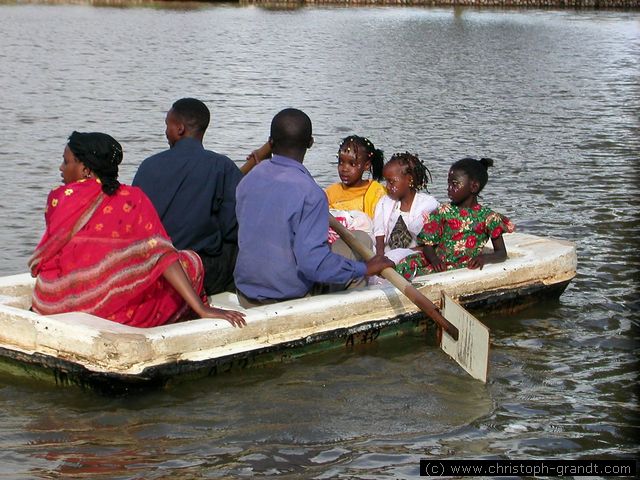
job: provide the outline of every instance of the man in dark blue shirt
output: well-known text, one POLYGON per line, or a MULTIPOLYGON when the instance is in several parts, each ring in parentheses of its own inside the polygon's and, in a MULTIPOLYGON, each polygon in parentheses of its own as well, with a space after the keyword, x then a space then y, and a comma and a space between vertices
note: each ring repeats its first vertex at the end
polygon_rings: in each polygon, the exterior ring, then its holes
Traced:
POLYGON ((196 251, 202 259, 205 270, 204 286, 208 295, 225 291, 234 291, 233 272, 237 255, 237 222, 235 212, 235 190, 242 177, 240 170, 228 157, 205 149, 202 143, 210 118, 209 110, 202 101, 192 98, 184 98, 175 102, 166 115, 166 135, 170 149, 152 156, 142 162, 131 184, 141 188, 153 203, 176 249, 188 249, 196 251))
POLYGON ((316 283, 340 285, 345 289, 351 281, 381 272, 385 268, 395 265, 383 255, 374 257, 366 263, 348 259, 331 251, 328 244, 329 212, 327 197, 302 164, 306 151, 313 142, 311 121, 305 113, 296 109, 285 109, 275 116, 271 125, 270 142, 273 154, 271 159, 260 162, 241 182, 237 191, 237 213, 239 224, 239 252, 235 272, 235 278, 240 305, 248 307, 307 296, 316 283))

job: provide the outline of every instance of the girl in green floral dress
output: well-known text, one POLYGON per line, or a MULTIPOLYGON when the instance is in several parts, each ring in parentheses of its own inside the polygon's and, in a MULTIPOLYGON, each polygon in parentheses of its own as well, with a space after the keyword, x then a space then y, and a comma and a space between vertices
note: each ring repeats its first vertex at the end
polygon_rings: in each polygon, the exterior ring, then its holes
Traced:
POLYGON ((486 158, 478 160, 471 158, 465 158, 454 163, 448 172, 448 193, 451 203, 443 204, 426 218, 424 226, 418 237, 418 243, 423 250, 407 257, 396 265, 396 270, 410 280, 413 276, 466 267, 473 269, 482 269, 486 263, 498 263, 507 259, 507 251, 501 234, 513 232, 515 228, 508 218, 478 203, 478 196, 488 181, 488 167, 493 166, 493 160, 486 158), (484 245, 491 238, 494 250, 490 253, 481 253, 484 245))

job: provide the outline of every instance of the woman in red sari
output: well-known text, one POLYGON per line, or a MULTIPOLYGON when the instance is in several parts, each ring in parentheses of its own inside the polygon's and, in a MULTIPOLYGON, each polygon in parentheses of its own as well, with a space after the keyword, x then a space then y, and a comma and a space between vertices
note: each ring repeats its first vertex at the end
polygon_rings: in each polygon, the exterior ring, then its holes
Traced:
POLYGON ((49 194, 45 211, 46 231, 29 262, 32 275, 37 277, 32 304, 33 311, 46 315, 74 311, 85 312, 117 322, 138 327, 151 327, 194 317, 224 318, 236 327, 246 324, 242 313, 210 307, 202 295, 203 269, 199 256, 192 251, 177 251, 173 246, 151 202, 139 188, 120 184, 117 179, 119 165, 123 157, 121 145, 110 136, 102 133, 85 133, 73 132, 65 149, 60 169, 64 185, 55 189, 49 194))

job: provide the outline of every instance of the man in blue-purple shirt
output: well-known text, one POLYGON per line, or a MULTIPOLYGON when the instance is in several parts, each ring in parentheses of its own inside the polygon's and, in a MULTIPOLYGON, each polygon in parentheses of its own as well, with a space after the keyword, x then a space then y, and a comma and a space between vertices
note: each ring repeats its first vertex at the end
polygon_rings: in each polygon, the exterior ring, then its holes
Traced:
POLYGON ((383 256, 377 256, 365 263, 351 260, 331 252, 327 242, 329 209, 326 195, 302 164, 306 151, 313 143, 311 120, 303 111, 289 108, 281 111, 272 120, 269 140, 272 150, 272 158, 257 165, 239 184, 236 193, 236 214, 239 224, 238 237, 239 251, 234 274, 235 282, 241 306, 248 307, 307 296, 316 284, 339 284, 345 287, 353 280, 378 273, 395 264, 383 256))

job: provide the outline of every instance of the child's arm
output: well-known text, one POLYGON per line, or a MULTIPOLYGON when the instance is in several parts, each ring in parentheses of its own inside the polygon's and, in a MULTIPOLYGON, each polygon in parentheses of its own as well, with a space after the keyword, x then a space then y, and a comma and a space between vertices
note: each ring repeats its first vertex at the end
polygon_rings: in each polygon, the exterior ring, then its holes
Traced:
POLYGON ((375 243, 375 247, 376 255, 384 255, 385 245, 384 239, 385 239, 384 235, 380 235, 382 236, 376 236, 375 238, 376 242, 375 243))
POLYGON ((383 198, 376 204, 372 223, 373 229, 373 234, 375 238, 375 251, 377 255, 384 255, 385 249, 385 239, 386 235, 385 220, 385 199, 383 198))
POLYGON ((435 251, 432 245, 423 245, 422 250, 426 258, 431 264, 433 266, 434 270, 438 272, 442 272, 446 270, 446 264, 437 256, 435 251))
POLYGON ((500 263, 507 259, 507 253, 502 234, 497 237, 492 239, 492 241, 494 252, 487 254, 481 254, 476 257, 468 261, 468 268, 473 269, 482 269, 485 264, 490 263, 500 263))

